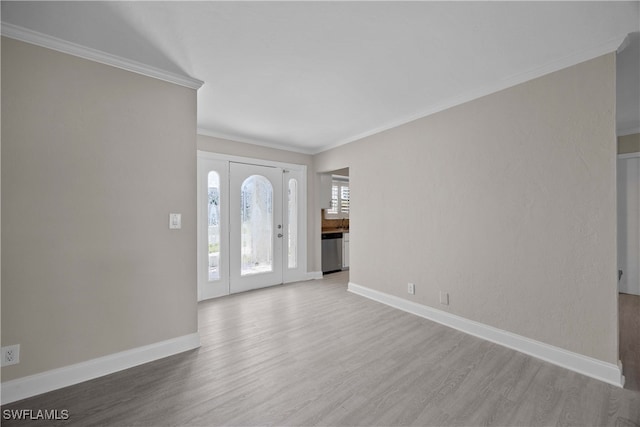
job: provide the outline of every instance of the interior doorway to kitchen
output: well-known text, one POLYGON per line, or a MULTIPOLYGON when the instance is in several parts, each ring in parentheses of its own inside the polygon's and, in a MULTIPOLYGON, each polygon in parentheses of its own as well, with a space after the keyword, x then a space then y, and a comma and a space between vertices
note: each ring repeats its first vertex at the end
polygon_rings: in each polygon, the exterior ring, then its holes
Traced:
POLYGON ((350 265, 350 233, 351 193, 349 173, 349 167, 325 173, 320 175, 321 187, 320 193, 321 213, 321 255, 323 275, 339 272, 348 272, 350 265))

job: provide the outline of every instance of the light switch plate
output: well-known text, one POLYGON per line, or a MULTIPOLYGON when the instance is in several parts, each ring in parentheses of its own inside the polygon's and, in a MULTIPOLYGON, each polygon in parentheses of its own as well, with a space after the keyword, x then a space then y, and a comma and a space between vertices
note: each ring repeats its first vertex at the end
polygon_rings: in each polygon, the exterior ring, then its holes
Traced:
POLYGON ((169 216, 169 229, 181 229, 181 214, 179 213, 170 213, 169 216))

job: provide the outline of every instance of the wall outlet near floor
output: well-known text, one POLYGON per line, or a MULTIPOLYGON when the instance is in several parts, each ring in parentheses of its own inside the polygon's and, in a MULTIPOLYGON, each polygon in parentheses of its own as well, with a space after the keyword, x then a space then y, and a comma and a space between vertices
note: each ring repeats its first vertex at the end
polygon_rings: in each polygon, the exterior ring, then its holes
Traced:
POLYGON ((414 295, 415 293, 415 284, 413 283, 408 283, 408 293, 414 295))
POLYGON ((2 367, 11 365, 18 364, 20 359, 20 345, 18 344, 9 346, 1 347, 1 365, 2 367))
POLYGON ((449 294, 446 292, 440 291, 440 304, 445 305, 449 305, 449 294))

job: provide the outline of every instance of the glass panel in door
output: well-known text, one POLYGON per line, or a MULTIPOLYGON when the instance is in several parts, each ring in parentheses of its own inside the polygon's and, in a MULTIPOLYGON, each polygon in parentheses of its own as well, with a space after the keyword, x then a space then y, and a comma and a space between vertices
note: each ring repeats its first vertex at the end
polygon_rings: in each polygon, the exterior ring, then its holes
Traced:
POLYGON ((266 177, 259 175, 252 175, 243 182, 241 189, 241 272, 241 276, 269 272, 273 271, 273 187, 266 177))
POLYGON ((231 162, 230 170, 230 292, 233 293, 282 283, 283 243, 283 235, 282 169, 278 168, 237 163, 231 162))

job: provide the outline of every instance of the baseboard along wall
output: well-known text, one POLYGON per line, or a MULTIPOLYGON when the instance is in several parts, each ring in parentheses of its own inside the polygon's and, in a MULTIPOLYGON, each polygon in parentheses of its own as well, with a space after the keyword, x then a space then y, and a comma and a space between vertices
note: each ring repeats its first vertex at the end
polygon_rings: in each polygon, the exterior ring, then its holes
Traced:
POLYGON ((200 338, 198 332, 120 352, 60 368, 1 383, 1 401, 3 405, 65 387, 83 382, 156 360, 200 347, 200 338))
POLYGON ((624 381, 622 374, 622 367, 618 364, 613 364, 605 362, 503 330, 424 305, 349 282, 348 290, 353 293, 384 304, 444 325, 477 337, 509 348, 559 366, 619 387, 623 387, 624 381))

